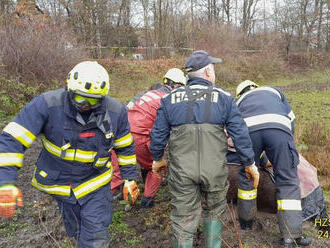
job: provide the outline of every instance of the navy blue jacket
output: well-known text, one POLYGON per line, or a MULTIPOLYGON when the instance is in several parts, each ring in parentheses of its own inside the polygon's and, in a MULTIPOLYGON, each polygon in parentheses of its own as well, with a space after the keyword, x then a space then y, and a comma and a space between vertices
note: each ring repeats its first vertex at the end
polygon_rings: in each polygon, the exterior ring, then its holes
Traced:
POLYGON ((264 87, 259 87, 246 92, 237 99, 236 98, 236 103, 248 127, 250 132, 268 128, 273 128, 280 129, 289 133, 290 134, 294 134, 295 125, 294 121, 295 117, 287 100, 285 96, 281 90, 277 88, 273 87, 263 86, 264 87))
POLYGON ((123 177, 129 179, 135 179, 137 175, 136 166, 135 148, 127 117, 127 110, 125 105, 106 95, 101 107, 93 111, 87 121, 71 104, 68 93, 64 88, 53 91, 47 92, 34 98, 30 103, 25 106, 12 122, 7 125, 0 136, 0 185, 11 183, 16 184, 18 170, 22 165, 25 150, 30 147, 33 141, 40 135, 43 143, 43 148, 36 163, 36 167, 32 181, 32 185, 42 191, 62 199, 72 198, 71 191, 76 199, 80 199, 103 186, 108 185, 111 180, 113 172, 109 151, 114 148, 118 156, 118 161, 123 177))
POLYGON ((150 149, 154 160, 160 160, 164 153, 164 150, 170 135, 171 127, 189 124, 194 124, 209 123, 226 127, 228 134, 233 140, 243 165, 251 165, 254 160, 254 154, 251 141, 248 132, 248 130, 234 101, 229 93, 218 87, 213 87, 210 82, 201 78, 193 78, 188 81, 187 86, 178 88, 170 92, 170 94, 164 96, 161 101, 161 106, 157 112, 157 117, 151 133, 151 144, 150 149), (195 101, 188 101, 188 94, 191 94, 195 101))

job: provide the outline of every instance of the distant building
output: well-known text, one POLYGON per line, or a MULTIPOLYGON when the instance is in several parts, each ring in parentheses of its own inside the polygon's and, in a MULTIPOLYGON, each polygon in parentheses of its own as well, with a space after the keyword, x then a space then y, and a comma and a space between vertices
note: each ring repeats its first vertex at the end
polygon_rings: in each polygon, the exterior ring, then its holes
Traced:
POLYGON ((133 59, 138 60, 142 60, 146 58, 146 52, 147 52, 145 47, 138 46, 140 47, 137 47, 132 55, 133 59))

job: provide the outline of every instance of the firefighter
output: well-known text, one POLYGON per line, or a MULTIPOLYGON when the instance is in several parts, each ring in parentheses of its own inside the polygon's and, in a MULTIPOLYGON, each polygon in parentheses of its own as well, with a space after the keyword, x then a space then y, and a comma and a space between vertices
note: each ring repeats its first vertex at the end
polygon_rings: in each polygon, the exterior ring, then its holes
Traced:
MULTIPOLYGON (((299 179, 297 173, 297 166, 299 162, 298 154, 293 137, 295 126, 294 124, 295 116, 283 92, 279 88, 265 86, 260 87, 252 81, 246 80, 238 85, 236 92, 236 103, 248 127, 254 151, 256 164, 260 164, 261 153, 265 151, 275 171, 275 184, 277 191, 277 195, 278 221, 283 243, 283 247, 295 247, 296 245, 307 246, 311 243, 311 239, 302 236, 302 217, 301 198, 299 184, 299 179)), ((256 212, 256 202, 257 190, 253 188, 243 170, 239 173, 238 206, 238 213, 241 229, 251 229, 256 212)))
POLYGON ((144 192, 141 202, 141 208, 151 208, 154 204, 154 199, 161 184, 162 180, 161 176, 157 173, 151 172, 153 160, 149 149, 150 145, 150 133, 156 117, 157 111, 160 105, 161 98, 175 88, 186 84, 186 78, 181 70, 177 68, 172 68, 166 72, 166 73, 163 77, 163 86, 157 89, 148 91, 134 101, 131 101, 128 105, 129 109, 128 114, 128 119, 131 127, 131 131, 136 145, 136 151, 137 161, 141 168, 141 173, 145 183, 144 192))
POLYGON ((202 212, 202 197, 205 197, 206 205, 203 204, 203 229, 205 236, 207 248, 216 248, 221 247, 221 216, 225 210, 228 185, 228 171, 225 158, 227 150, 227 140, 224 130, 224 126, 234 141, 242 163, 248 174, 253 178, 257 188, 258 180, 258 173, 257 168, 254 164, 254 156, 251 142, 246 125, 243 120, 234 101, 230 94, 219 87, 215 87, 215 78, 214 63, 220 63, 222 59, 211 57, 207 52, 200 50, 192 53, 185 64, 189 79, 186 87, 181 87, 171 91, 169 95, 162 98, 160 107, 158 111, 156 120, 151 132, 151 145, 150 150, 154 159, 153 170, 158 171, 164 166, 163 159, 165 146, 169 140, 169 168, 168 183, 172 198, 171 203, 173 207, 171 214, 172 229, 174 236, 174 247, 192 247, 194 237, 202 212))
POLYGON ((127 117, 127 111, 125 105, 108 96, 109 88, 109 76, 106 70, 99 64, 93 61, 85 61, 76 65, 67 76, 67 88, 50 91, 37 96, 29 103, 21 111, 3 130, 0 136, 0 216, 7 218, 13 217, 16 206, 23 207, 23 201, 22 194, 17 185, 17 173, 22 165, 25 150, 30 147, 39 134, 43 144, 43 148, 36 163, 32 184, 35 188, 52 196, 56 199, 61 212, 68 237, 75 237, 79 248, 101 248, 109 247, 110 238, 108 230, 112 217, 112 194, 109 186, 113 173, 109 150, 114 149, 119 157, 119 163, 125 182, 123 189, 124 199, 131 198, 133 204, 137 199, 139 191, 135 180, 137 176, 135 148, 127 117))

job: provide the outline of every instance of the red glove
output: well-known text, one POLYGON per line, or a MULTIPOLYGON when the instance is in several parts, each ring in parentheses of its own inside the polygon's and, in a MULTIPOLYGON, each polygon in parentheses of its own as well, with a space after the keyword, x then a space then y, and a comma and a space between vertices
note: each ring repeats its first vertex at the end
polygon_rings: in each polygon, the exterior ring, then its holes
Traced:
POLYGON ((129 201, 129 197, 133 204, 135 203, 137 199, 140 194, 139 188, 134 180, 125 180, 124 186, 123 189, 123 197, 125 201, 129 201))
POLYGON ((23 207, 23 196, 21 190, 14 185, 10 184, 8 184, 0 186, 0 217, 9 218, 13 217, 15 213, 16 207, 16 206, 21 207, 23 207))

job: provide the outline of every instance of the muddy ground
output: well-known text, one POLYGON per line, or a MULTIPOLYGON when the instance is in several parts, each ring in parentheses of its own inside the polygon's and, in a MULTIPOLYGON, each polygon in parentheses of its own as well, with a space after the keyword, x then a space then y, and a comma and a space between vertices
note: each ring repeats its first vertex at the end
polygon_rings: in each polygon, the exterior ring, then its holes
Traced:
MULTIPOLYGON (((22 190, 24 195, 24 208, 20 209, 12 220, 0 219, 0 248, 51 248, 55 247, 62 248, 68 248, 75 247, 75 241, 66 237, 61 218, 57 210, 56 202, 50 197, 36 190, 30 185, 33 169, 33 165, 36 160, 41 146, 40 142, 36 142, 27 152, 25 156, 25 164, 21 170, 19 176, 19 186, 22 190)), ((147 210, 139 208, 139 202, 128 211, 124 210, 125 206, 119 201, 114 201, 114 206, 115 212, 113 218, 113 223, 110 228, 112 239, 112 243, 111 247, 120 248, 132 247, 139 248, 152 248, 171 247, 171 229, 169 217, 170 209, 170 196, 165 183, 158 194, 155 207, 147 210)), ((238 247, 238 240, 241 240, 244 248, 253 247, 280 247, 280 238, 275 214, 258 212, 256 224, 252 232, 237 232, 238 223, 234 205, 228 204, 226 213, 223 220, 224 227, 223 242, 223 247, 238 247)), ((311 222, 304 222, 304 233, 313 237, 313 243, 311 247, 330 247, 330 237, 317 238, 319 234, 311 222)), ((204 240, 201 226, 199 226, 195 241, 195 247, 204 247, 204 240)), ((329 194, 327 197, 327 203, 329 206, 329 194)))

